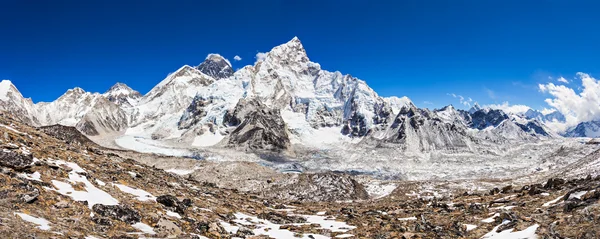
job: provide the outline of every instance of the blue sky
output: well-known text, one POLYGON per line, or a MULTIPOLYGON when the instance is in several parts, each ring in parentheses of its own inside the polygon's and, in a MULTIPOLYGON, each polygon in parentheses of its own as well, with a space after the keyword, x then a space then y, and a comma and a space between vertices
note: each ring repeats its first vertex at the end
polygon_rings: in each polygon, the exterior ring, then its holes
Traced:
MULTIPOLYGON (((578 71, 599 76, 600 30, 600 4, 592 1, 387 1, 376 4, 370 1, 145 1, 31 1, 9 0, 0 2, 0 79, 11 79, 22 93, 36 102, 54 100, 70 88, 78 86, 88 91, 103 92, 116 82, 123 82, 145 94, 168 74, 185 64, 197 65, 210 53, 219 53, 230 59, 236 69, 254 63, 256 52, 264 52, 298 35, 312 60, 328 70, 337 70, 361 78, 383 96, 408 96, 420 107, 440 107, 447 104, 460 105, 459 100, 450 94, 460 95, 483 104, 525 104, 537 109, 549 106, 543 100, 549 96, 539 90, 538 84, 554 83, 559 75, 571 80, 578 71), (234 55, 239 55, 243 60, 233 61, 234 55)), ((574 90, 578 90, 578 81, 572 81, 574 90)))

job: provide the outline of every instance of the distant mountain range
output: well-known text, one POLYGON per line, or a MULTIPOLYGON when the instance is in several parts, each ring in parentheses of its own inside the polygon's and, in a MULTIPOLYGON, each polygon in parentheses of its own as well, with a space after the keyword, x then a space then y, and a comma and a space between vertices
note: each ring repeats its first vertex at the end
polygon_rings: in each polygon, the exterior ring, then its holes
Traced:
MULTIPOLYGON (((561 137, 549 130, 544 121, 564 121, 564 116, 557 112, 545 115, 538 111, 531 110, 521 115, 509 114, 500 110, 485 108, 475 105, 468 112, 449 106, 437 110, 419 109, 406 97, 381 97, 363 81, 349 75, 323 70, 319 64, 310 61, 303 46, 297 37, 287 43, 277 46, 267 53, 265 59, 235 71, 228 60, 217 54, 211 54, 197 67, 185 65, 169 75, 144 95, 121 83, 116 84, 103 94, 87 92, 80 88, 71 89, 52 103, 35 103, 25 98, 10 81, 5 80, 0 83, 0 108, 28 124, 39 126, 58 124, 75 127, 87 135, 99 137, 125 135, 158 142, 167 142, 183 147, 198 147, 207 146, 230 147, 247 150, 285 152, 292 150, 297 145, 318 148, 323 144, 343 143, 349 140, 360 140, 365 144, 377 144, 394 145, 408 151, 423 151, 459 149, 468 150, 483 143, 529 142, 546 138, 561 137)), ((599 127, 591 122, 568 131, 566 136, 594 136, 599 127)))

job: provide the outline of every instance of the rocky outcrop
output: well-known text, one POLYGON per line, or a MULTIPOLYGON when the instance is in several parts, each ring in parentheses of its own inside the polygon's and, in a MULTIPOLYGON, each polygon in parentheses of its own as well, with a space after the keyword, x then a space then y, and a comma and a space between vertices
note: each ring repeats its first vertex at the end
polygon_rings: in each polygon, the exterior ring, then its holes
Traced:
POLYGON ((135 210, 129 207, 120 205, 107 205, 97 204, 92 207, 92 209, 94 212, 101 216, 110 218, 124 222, 129 224, 133 224, 141 221, 141 217, 139 213, 135 210))
POLYGON ((279 110, 269 108, 256 99, 241 99, 238 103, 232 113, 227 117, 226 124, 231 125, 240 122, 238 126, 232 131, 227 140, 227 146, 237 148, 241 148, 252 151, 262 150, 280 152, 287 150, 291 147, 290 141, 286 125, 282 118, 279 110))
POLYGON ((178 129, 187 129, 197 124, 201 119, 207 115, 206 106, 212 103, 212 99, 206 99, 201 96, 196 96, 191 103, 184 112, 180 119, 178 123, 178 129))
POLYGON ((432 112, 426 109, 419 109, 412 105, 408 107, 403 107, 392 123, 384 130, 373 134, 373 138, 387 142, 397 144, 401 149, 405 150, 421 152, 420 151, 469 149, 472 139, 465 127, 460 124, 450 123, 445 122, 432 112))
POLYGON ((28 167, 30 167, 33 162, 33 156, 30 154, 26 154, 20 153, 13 151, 6 151, 2 150, 4 151, 0 151, 0 166, 11 168, 15 170, 22 170, 28 167))
POLYGON ((128 116, 126 112, 114 103, 102 97, 98 97, 94 105, 75 126, 78 130, 87 135, 94 135, 103 134, 125 130, 128 126, 128 116))
POLYGON ((352 178, 350 175, 334 173, 317 173, 313 174, 303 174, 297 175, 293 178, 288 180, 280 185, 275 186, 265 193, 268 197, 283 198, 290 200, 309 201, 335 201, 356 200, 367 199, 369 196, 362 185, 352 178))
POLYGON ((505 120, 509 118, 503 111, 494 109, 489 109, 487 110, 479 110, 471 114, 471 127, 477 129, 481 130, 491 126, 494 127, 499 125, 505 120))
POLYGON ((53 125, 40 127, 38 129, 46 134, 58 139, 62 140, 68 144, 72 144, 73 143, 81 145, 96 145, 79 131, 75 127, 59 125, 53 125))

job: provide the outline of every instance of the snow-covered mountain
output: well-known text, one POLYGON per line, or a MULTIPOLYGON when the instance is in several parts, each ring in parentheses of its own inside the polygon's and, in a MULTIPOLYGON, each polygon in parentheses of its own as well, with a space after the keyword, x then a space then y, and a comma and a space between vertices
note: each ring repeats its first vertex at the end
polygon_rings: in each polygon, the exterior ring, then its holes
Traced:
POLYGON ((185 65, 169 75, 143 96, 124 84, 118 83, 103 94, 86 92, 79 88, 71 89, 54 102, 33 104, 31 100, 25 99, 9 81, 3 81, 0 85, 0 105, 3 110, 19 115, 24 121, 33 125, 61 124, 75 127, 89 135, 103 135, 107 133, 120 132, 137 143, 142 139, 188 147, 198 146, 225 145, 229 147, 238 142, 251 149, 290 150, 294 144, 319 148, 327 144, 339 144, 350 141, 357 142, 381 142, 395 145, 406 150, 423 151, 446 149, 470 150, 475 145, 486 142, 530 141, 552 136, 541 121, 507 114, 499 110, 483 109, 477 104, 469 111, 459 110, 449 106, 433 111, 418 108, 406 97, 381 97, 364 81, 346 74, 323 70, 319 64, 310 61, 300 40, 296 37, 286 43, 275 47, 253 65, 246 66, 234 72, 228 60, 217 54, 209 54, 204 61, 196 67, 185 65), (254 107, 241 107, 239 102, 253 102, 254 107), (247 119, 247 115, 254 115, 258 119, 247 119))
POLYGON ((586 122, 582 122, 577 125, 574 127, 569 129, 565 132, 564 136, 569 137, 591 137, 595 138, 600 137, 600 121, 590 121, 586 122))
POLYGON ((13 115, 22 121, 35 126, 45 126, 58 124, 68 126, 75 126, 81 131, 89 135, 95 135, 120 131, 126 129, 128 125, 127 119, 127 115, 120 106, 110 101, 108 96, 87 92, 80 88, 71 89, 56 100, 52 102, 42 102, 35 104, 29 99, 25 99, 10 81, 4 80, 0 85, 0 109, 13 115))
POLYGON ((553 122, 551 121, 565 122, 565 116, 558 111, 554 111, 550 113, 544 114, 541 112, 537 110, 530 109, 524 113, 523 116, 529 119, 536 119, 540 121, 544 121, 553 122))
POLYGON ((0 110, 7 112, 11 114, 17 119, 25 123, 33 125, 39 125, 40 123, 38 119, 36 118, 37 114, 32 101, 30 98, 24 98, 15 86, 8 80, 2 80, 0 83, 0 110))
POLYGON ((108 90, 108 91, 103 94, 104 97, 110 101, 122 107, 131 107, 137 104, 137 101, 143 96, 139 92, 132 89, 128 86, 122 83, 117 83, 108 90))
POLYGON ((215 79, 220 79, 227 78, 232 76, 234 72, 230 62, 219 54, 209 54, 205 60, 205 61, 200 64, 195 68, 203 73, 215 79))

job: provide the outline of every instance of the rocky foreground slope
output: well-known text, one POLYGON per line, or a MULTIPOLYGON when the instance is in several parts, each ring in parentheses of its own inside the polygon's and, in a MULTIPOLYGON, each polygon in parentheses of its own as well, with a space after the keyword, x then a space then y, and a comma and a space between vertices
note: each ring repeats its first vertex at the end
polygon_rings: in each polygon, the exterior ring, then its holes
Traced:
MULTIPOLYGON (((349 175, 325 174, 299 174, 291 180, 283 174, 275 173, 265 178, 250 176, 246 179, 257 183, 282 185, 272 194, 255 187, 251 190, 226 189, 192 174, 184 176, 158 169, 161 165, 148 166, 142 163, 145 159, 159 156, 106 149, 74 136, 78 131, 64 128, 51 128, 35 129, 7 118, 3 114, 0 118, 0 224, 0 234, 4 238, 268 238, 534 238, 597 238, 600 234, 600 177, 583 175, 573 168, 566 168, 569 178, 555 178, 527 184, 510 184, 518 181, 492 181, 398 182, 398 186, 389 196, 375 199, 365 194, 368 185, 359 183, 366 181, 349 175), (337 190, 343 193, 329 197, 322 196, 337 190), (343 198, 343 194, 352 194, 355 198, 343 198), (313 188, 312 192, 298 188, 313 188), (355 186, 348 188, 341 186, 350 184, 355 186)), ((220 174, 219 167, 213 169, 215 181, 227 181, 233 175, 220 174)), ((249 163, 231 164, 245 172, 250 168, 261 169, 259 165, 249 163)), ((582 165, 596 165, 596 152, 583 160, 582 165)), ((191 159, 171 158, 177 162, 198 163, 191 159)), ((154 162, 165 162, 155 158, 154 162)))

